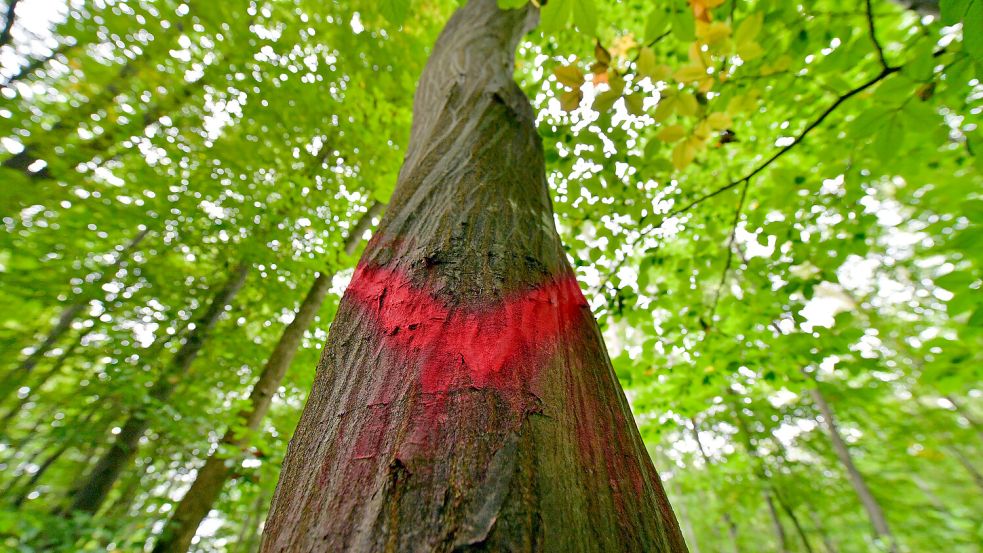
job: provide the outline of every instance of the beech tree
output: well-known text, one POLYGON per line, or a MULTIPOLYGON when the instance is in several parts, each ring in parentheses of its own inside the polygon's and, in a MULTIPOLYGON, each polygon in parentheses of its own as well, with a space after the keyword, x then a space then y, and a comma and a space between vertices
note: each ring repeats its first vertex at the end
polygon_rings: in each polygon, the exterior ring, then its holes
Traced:
POLYGON ((0 550, 250 552, 287 548, 413 550, 664 550, 683 546, 694 552, 977 551, 983 495, 981 237, 983 214, 983 2, 968 0, 819 0, 495 1, 425 0, 19 1, 0 7, 0 550), (249 261, 248 279, 207 333, 203 317, 242 259, 249 261), (384 221, 375 228, 374 206, 391 203, 384 221), (371 237, 361 263, 354 239, 371 237))
POLYGON ((512 79, 514 48, 539 17, 534 6, 502 11, 494 0, 472 0, 452 17, 437 41, 417 88, 410 144, 392 200, 375 237, 363 255, 332 327, 312 393, 287 455, 264 534, 263 551, 428 550, 685 551, 685 546, 659 479, 639 435, 597 329, 554 228, 541 145, 530 103, 512 79))

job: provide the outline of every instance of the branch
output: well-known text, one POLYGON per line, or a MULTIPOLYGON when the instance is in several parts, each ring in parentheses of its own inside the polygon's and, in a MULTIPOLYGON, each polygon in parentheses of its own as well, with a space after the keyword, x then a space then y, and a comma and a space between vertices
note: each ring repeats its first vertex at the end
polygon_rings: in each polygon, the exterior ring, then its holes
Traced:
POLYGON ((19 0, 9 0, 6 12, 5 22, 3 27, 0 31, 0 47, 8 45, 12 39, 12 30, 15 20, 15 11, 19 0))
MULTIPOLYGON (((628 243, 631 248, 653 231, 661 227, 665 222, 671 218, 684 213, 704 202, 748 181, 763 171, 784 155, 803 142, 809 134, 823 123, 837 108, 847 100, 878 83, 890 75, 899 71, 900 67, 889 66, 885 68, 876 76, 841 95, 816 118, 799 133, 793 141, 779 150, 744 176, 703 195, 696 198, 680 208, 674 209, 663 215, 657 223, 650 226, 628 243)), ((596 288, 594 292, 600 291, 627 260, 627 254, 623 259, 619 260, 601 283, 596 288)), ((648 215, 639 218, 638 224, 644 223, 648 215)))
POLYGON ((871 0, 866 0, 866 17, 869 35, 872 42, 877 52, 881 67, 886 70, 889 66, 885 58, 883 49, 878 40, 876 34, 873 11, 872 12, 871 0))
POLYGON ((30 60, 27 64, 21 66, 17 73, 12 75, 4 82, 0 84, 0 90, 10 87, 15 83, 25 78, 45 65, 49 62, 68 50, 73 46, 66 43, 62 43, 49 54, 43 57, 30 60))
POLYGON ((733 253, 733 247, 735 240, 737 227, 739 223, 740 217, 745 202, 750 180, 745 178, 744 183, 732 223, 727 245, 727 254, 724 268, 714 294, 714 297, 707 317, 706 324, 712 327, 716 309, 719 301, 721 291, 725 282, 732 263, 733 253))

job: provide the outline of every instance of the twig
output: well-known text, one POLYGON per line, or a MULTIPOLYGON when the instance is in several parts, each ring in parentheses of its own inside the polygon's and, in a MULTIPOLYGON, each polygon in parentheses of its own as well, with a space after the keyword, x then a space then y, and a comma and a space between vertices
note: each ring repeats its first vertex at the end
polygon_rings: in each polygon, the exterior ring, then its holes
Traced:
POLYGON ((878 40, 876 34, 873 11, 871 4, 871 0, 866 0, 866 17, 869 35, 872 42, 877 52, 880 63, 883 69, 887 69, 890 67, 885 58, 883 49, 878 40))
POLYGON ((741 214, 750 182, 750 180, 745 178, 744 183, 735 212, 727 244, 727 254, 724 268, 714 294, 713 300, 706 320, 706 324, 713 327, 713 320, 723 286, 725 284, 728 273, 731 267, 733 255, 733 246, 735 241, 737 228, 739 223, 741 214))
MULTIPOLYGON (((890 66, 885 68, 874 77, 841 95, 797 135, 793 141, 780 149, 744 176, 738 179, 700 196, 681 207, 670 211, 661 217, 658 222, 641 231, 628 245, 632 247, 653 231, 659 229, 669 219, 684 213, 706 201, 751 179, 763 171, 784 155, 803 142, 810 133, 818 127, 841 105, 847 100, 881 81, 888 76, 899 71, 900 66, 890 66)), ((595 293, 603 288, 626 261, 627 255, 617 262, 608 275, 595 289, 595 293)), ((639 218, 638 224, 644 223, 649 214, 639 218)))

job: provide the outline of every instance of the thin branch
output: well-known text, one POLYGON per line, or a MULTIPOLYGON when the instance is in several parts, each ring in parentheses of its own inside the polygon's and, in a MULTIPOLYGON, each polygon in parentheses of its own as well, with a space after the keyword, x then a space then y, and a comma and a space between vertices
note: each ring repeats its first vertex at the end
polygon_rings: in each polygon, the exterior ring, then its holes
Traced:
POLYGON ((45 65, 74 46, 63 42, 49 54, 40 58, 35 58, 31 60, 25 65, 20 66, 18 72, 12 75, 4 82, 0 84, 0 90, 4 89, 25 78, 45 65))
MULTIPOLYGON (((772 164, 804 141, 810 133, 818 127, 841 105, 849 99, 873 86, 892 74, 901 70, 900 66, 890 66, 883 69, 879 74, 841 95, 797 135, 794 140, 780 149, 744 176, 698 197, 681 207, 670 211, 661 217, 658 222, 641 231, 628 245, 632 247, 653 231, 661 228, 663 224, 671 218, 685 213, 704 202, 742 184, 756 176, 772 164)), ((619 260, 601 283, 596 287, 595 293, 601 290, 628 259, 627 254, 623 259, 619 260)), ((639 224, 644 223, 648 215, 639 218, 639 224)))
POLYGON ((718 304, 721 292, 732 264, 733 252, 733 248, 735 241, 737 228, 739 223, 741 214, 745 202, 750 180, 745 178, 744 183, 735 212, 727 244, 727 254, 724 268, 714 294, 713 300, 706 320, 706 324, 712 327, 716 309, 718 304))
POLYGON ((19 0, 9 0, 6 11, 4 25, 0 33, 0 48, 9 44, 12 39, 12 30, 15 20, 16 15, 15 12, 19 0))
POLYGON ((866 0, 866 17, 869 35, 872 42, 877 52, 880 63, 883 69, 887 69, 890 67, 885 58, 883 49, 878 40, 876 34, 874 19, 874 16, 871 4, 871 0, 866 0))

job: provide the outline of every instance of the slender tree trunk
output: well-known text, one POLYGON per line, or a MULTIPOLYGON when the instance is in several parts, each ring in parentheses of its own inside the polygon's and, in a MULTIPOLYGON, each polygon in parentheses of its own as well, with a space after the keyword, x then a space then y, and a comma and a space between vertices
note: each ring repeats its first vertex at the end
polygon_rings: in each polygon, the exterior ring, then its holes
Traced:
POLYGON ((826 530, 821 518, 812 505, 807 505, 810 518, 820 534, 826 553, 838 553, 836 545, 826 530))
POLYGON ((971 459, 964 454, 957 446, 949 445, 944 447, 949 450, 960 464, 972 478, 976 486, 983 492, 983 476, 973 463, 971 459))
POLYGON ((957 403, 954 397, 950 395, 946 395, 945 397, 952 405, 958 415, 965 419, 970 426, 976 433, 981 442, 983 442, 983 427, 973 414, 961 406, 961 402, 957 403))
MULTIPOLYGON (((699 434, 699 426, 695 418, 690 418, 691 427, 691 431, 696 442, 700 453, 709 473, 713 465, 712 461, 703 445, 702 440, 699 434)), ((738 534, 737 527, 729 513, 725 512, 721 515, 728 533, 734 553, 740 553, 740 549, 738 541, 738 534)))
POLYGON ((762 488, 762 496, 767 508, 769 516, 776 539, 776 546, 779 553, 788 553, 788 541, 786 533, 773 500, 770 490, 766 486, 762 488))
POLYGON ((361 260, 332 325, 309 401, 289 449, 264 532, 262 551, 571 551, 681 552, 687 550, 660 481, 637 430, 597 328, 555 231, 542 150, 531 105, 512 79, 514 48, 538 15, 533 6, 502 12, 494 0, 472 0, 455 14, 439 38, 419 83, 410 146, 387 212, 361 260))
MULTIPOLYGON (((7 374, 0 383, 0 401, 4 400, 17 386, 19 382, 23 382, 30 374, 40 360, 71 328, 76 319, 85 311, 90 300, 89 294, 84 292, 63 310, 56 324, 43 340, 18 366, 15 370, 7 374)), ((93 290, 99 289, 101 285, 115 276, 123 262, 143 240, 149 232, 149 227, 146 227, 121 249, 112 263, 89 288, 93 290)))
POLYGON ((890 551, 895 552, 897 549, 895 540, 890 530, 885 516, 878 502, 868 487, 864 478, 855 465, 848 448, 840 433, 832 410, 817 384, 809 390, 810 395, 823 416, 825 425, 836 456, 845 469, 850 482, 858 496, 872 524, 876 538, 885 540, 890 551))
POLYGON ((791 505, 786 501, 775 486, 771 485, 775 498, 788 517, 792 522, 798 536, 806 552, 810 553, 814 552, 805 530, 791 505))
MULTIPOLYGON (((130 464, 138 449, 139 441, 149 426, 148 414, 144 408, 138 408, 128 419, 110 447, 99 460, 94 469, 83 479, 82 484, 73 494, 71 504, 66 515, 76 512, 93 514, 99 509, 114 482, 118 479, 124 468, 130 464)), ((149 397, 156 402, 164 402, 168 400, 176 385, 187 372, 223 312, 241 288, 248 273, 249 265, 243 261, 234 268, 228 281, 216 294, 205 312, 196 322, 194 329, 149 392, 149 397)))
POLYGON ((18 398, 16 404, 9 409, 0 420, 0 428, 9 428, 9 425, 12 420, 48 381, 52 377, 60 371, 66 362, 75 352, 88 332, 83 332, 69 347, 64 350, 52 364, 50 368, 42 373, 36 382, 32 382, 30 392, 18 398))
POLYGON ((679 514, 679 516, 686 534, 690 537, 687 543, 690 549, 690 553, 700 553, 699 542, 696 535, 685 499, 677 483, 674 479, 670 481, 673 491, 676 497, 679 514))
POLYGON ((266 509, 269 499, 269 493, 264 491, 258 494, 256 501, 249 513, 240 530, 236 543, 237 547, 235 549, 236 553, 251 553, 256 550, 258 544, 259 532, 259 522, 266 509))
MULTIPOLYGON (((311 325, 320 309, 331 286, 332 275, 323 271, 317 277, 299 307, 292 322, 287 325, 263 369, 250 395, 250 407, 239 414, 233 427, 247 428, 247 434, 239 434, 230 428, 221 439, 219 447, 208 458, 162 531, 153 552, 183 552, 187 551, 200 523, 207 515, 234 470, 230 460, 223 456, 223 446, 232 446, 240 451, 248 442, 248 433, 257 429, 270 406, 272 399, 300 346, 304 333, 311 325)), ((376 203, 362 216, 345 241, 344 249, 349 255, 354 254, 363 234, 369 227, 373 218, 381 208, 381 204, 376 203)))
MULTIPOLYGON (((25 501, 30 493, 51 466, 60 459, 63 454, 72 446, 75 445, 75 441, 68 439, 62 439, 60 445, 41 463, 13 502, 14 508, 19 508, 21 504, 25 501)), ((98 411, 97 409, 92 409, 78 423, 83 429, 87 425, 98 411)))
MULTIPOLYGON (((755 473, 762 485, 761 491, 768 510, 769 515, 775 534, 779 553, 786 553, 788 549, 788 542, 787 535, 774 503, 774 498, 777 494, 772 483, 765 470, 750 430, 742 414, 740 405, 735 402, 731 406, 740 434, 744 442, 745 449, 751 458, 755 473)), ((731 396, 738 396, 737 392, 729 387, 728 392, 731 396)))

